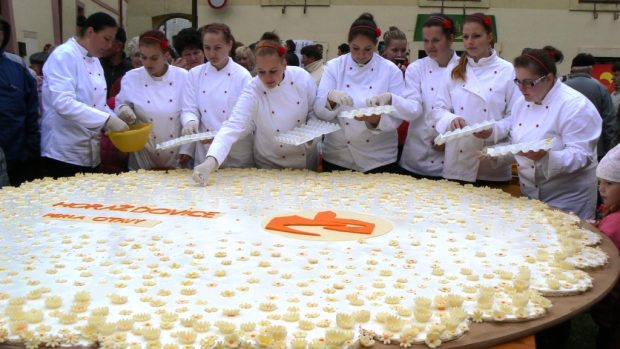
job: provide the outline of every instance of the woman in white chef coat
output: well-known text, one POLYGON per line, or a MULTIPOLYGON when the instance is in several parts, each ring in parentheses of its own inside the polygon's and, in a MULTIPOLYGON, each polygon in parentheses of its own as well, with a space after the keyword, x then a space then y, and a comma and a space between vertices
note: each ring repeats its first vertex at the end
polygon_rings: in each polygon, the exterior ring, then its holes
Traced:
MULTIPOLYGON (((438 133, 442 134, 448 131, 490 120, 498 121, 510 115, 511 106, 518 94, 515 84, 511 82, 514 78, 514 69, 510 63, 498 57, 494 49, 493 23, 489 16, 479 13, 465 16, 463 27, 463 41, 465 50, 456 65, 448 68, 433 108, 433 114, 435 129, 438 133)), ((489 160, 478 158, 478 153, 486 146, 492 145, 501 140, 497 135, 490 137, 492 130, 488 130, 447 142, 445 146, 445 156, 442 174, 444 178, 468 182, 502 182, 511 180, 511 164, 495 168, 489 160)))
POLYGON ((324 171, 348 169, 364 172, 382 172, 394 169, 397 158, 397 135, 396 128, 401 124, 403 117, 398 111, 388 115, 375 115, 352 119, 337 117, 340 112, 348 109, 390 104, 393 96, 401 96, 404 89, 404 80, 401 70, 394 64, 376 53, 377 40, 381 33, 370 13, 364 13, 349 26, 348 41, 351 49, 350 53, 338 57, 328 62, 319 86, 314 107, 317 117, 325 120, 338 122, 341 129, 326 135, 323 148, 323 167, 324 171))
MULTIPOLYGON (((414 112, 406 113, 409 121, 408 135, 412 135, 406 138, 402 155, 399 164, 402 169, 416 177, 441 178, 443 169, 444 155, 444 146, 435 145, 434 140, 438 134, 431 114, 437 93, 440 89, 447 67, 456 64, 458 57, 452 47, 455 34, 455 26, 453 20, 442 14, 433 14, 424 22, 422 30, 424 46, 427 57, 417 60, 409 65, 405 73, 405 91, 404 96, 407 103, 418 103, 421 107, 420 113, 415 113, 415 108, 411 108, 414 112)), ((396 108, 407 108, 406 104, 393 103, 396 108)))
MULTIPOLYGON (((573 212, 583 219, 594 219, 597 196, 597 180, 596 176, 597 158, 596 147, 602 125, 601 119, 594 105, 583 95, 558 80, 555 62, 542 50, 528 50, 514 60, 516 75, 514 81, 523 95, 514 104, 508 128, 512 143, 522 143, 554 138, 552 149, 519 153, 515 157, 517 162, 522 194, 528 197, 538 199, 564 211, 573 212)), ((500 159, 505 163, 509 159, 500 159)))
POLYGON ((256 46, 256 66, 258 74, 243 91, 230 116, 222 125, 208 151, 206 161, 194 169, 193 177, 196 182, 206 184, 209 174, 225 161, 234 142, 254 131, 253 151, 255 163, 260 168, 279 168, 316 169, 316 145, 314 141, 297 146, 279 143, 274 139, 278 134, 301 126, 314 116, 312 108, 316 93, 316 84, 310 74, 301 68, 286 66, 285 51, 277 34, 268 32, 263 35, 256 46))
POLYGON ((43 111, 41 130, 41 138, 42 158, 45 174, 53 178, 72 176, 78 173, 97 172, 100 161, 100 135, 102 130, 121 131, 128 129, 127 124, 116 116, 106 104, 106 84, 102 67, 98 58, 102 56, 109 50, 115 37, 117 26, 116 21, 107 14, 99 12, 88 17, 77 36, 71 38, 52 52, 43 68, 45 78, 42 89, 43 111))
POLYGON ((130 170, 145 169, 172 169, 180 167, 179 158, 180 147, 161 150, 156 149, 156 144, 177 138, 181 135, 181 116, 182 95, 185 85, 187 73, 185 69, 168 64, 170 50, 168 41, 163 33, 159 31, 153 30, 141 34, 139 40, 139 47, 140 55, 143 66, 127 72, 121 80, 121 91, 116 97, 116 112, 122 118, 131 122, 139 121, 145 123, 151 123, 152 127, 147 144, 144 149, 137 152, 130 153, 128 165, 130 170))
MULTIPOLYGON (((252 78, 248 70, 232 60, 229 55, 235 42, 234 38, 228 26, 220 23, 207 24, 202 30, 203 49, 208 62, 190 70, 187 83, 183 95, 183 109, 181 117, 184 135, 200 132, 216 132, 222 127, 222 123, 230 117, 234 106, 243 90, 249 83, 252 78)), ((253 137, 251 132, 233 144, 228 155, 220 167, 236 167, 241 168, 254 166, 253 153, 253 137)), ((211 142, 211 141, 192 143, 195 150, 193 154, 195 167, 204 162, 211 142)))

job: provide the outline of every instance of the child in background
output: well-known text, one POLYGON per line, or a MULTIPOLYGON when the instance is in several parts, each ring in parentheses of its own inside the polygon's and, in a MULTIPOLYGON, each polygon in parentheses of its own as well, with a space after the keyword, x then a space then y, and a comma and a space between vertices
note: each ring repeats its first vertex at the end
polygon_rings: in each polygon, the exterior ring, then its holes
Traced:
MULTIPOLYGON (((601 160, 597 168, 597 176, 599 180, 599 190, 603 203, 598 210, 602 218, 596 224, 600 231, 606 235, 612 240, 616 247, 620 250, 620 146, 617 145, 604 156, 601 160)), ((594 320, 599 327, 597 342, 597 349, 605 349, 620 348, 620 282, 618 282, 609 294, 600 302, 593 307, 591 312, 594 320)))

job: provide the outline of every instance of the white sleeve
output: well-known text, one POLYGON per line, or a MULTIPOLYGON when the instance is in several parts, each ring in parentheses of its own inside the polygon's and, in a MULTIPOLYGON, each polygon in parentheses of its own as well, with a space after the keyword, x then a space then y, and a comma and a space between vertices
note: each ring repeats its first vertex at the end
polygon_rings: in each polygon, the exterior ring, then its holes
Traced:
MULTIPOLYGON (((182 99, 182 103, 181 114, 180 118, 182 126, 186 125, 188 121, 199 121, 200 112, 199 109, 196 94, 199 87, 201 74, 199 74, 200 70, 194 71, 190 70, 190 71, 187 75, 187 79, 184 88, 182 99)), ((202 67, 198 69, 202 69, 202 67)))
POLYGON ((327 99, 328 93, 337 88, 337 71, 339 66, 336 61, 330 61, 326 66, 320 81, 314 102, 314 112, 319 119, 330 121, 336 118, 339 113, 340 106, 333 110, 327 108, 327 99))
POLYGON ((77 59, 68 52, 59 52, 50 56, 44 67, 45 79, 47 83, 51 105, 59 116, 66 119, 71 120, 87 128, 98 128, 103 126, 109 117, 109 108, 104 111, 98 109, 90 106, 77 99, 77 85, 79 79, 89 79, 86 77, 77 76, 76 69, 76 64, 72 63, 77 59))
POLYGON ((399 114, 403 116, 404 120, 412 122, 411 121, 422 115, 423 111, 421 88, 421 78, 422 74, 417 64, 411 64, 406 68, 403 95, 392 94, 392 104, 397 110, 399 114))
POLYGON ((317 87, 316 83, 312 77, 312 76, 308 74, 306 80, 305 78, 304 87, 307 98, 308 112, 307 116, 306 121, 317 118, 316 114, 315 114, 313 106, 315 102, 317 93, 317 87))
POLYGON ((231 149, 232 145, 242 137, 248 133, 252 126, 252 118, 257 113, 258 107, 258 100, 254 92, 255 91, 252 85, 248 85, 243 91, 234 107, 231 115, 222 125, 209 149, 207 156, 214 156, 220 166, 225 161, 231 149))
POLYGON ((573 173, 592 164, 597 159, 596 147, 601 132, 602 122, 598 112, 592 104, 584 98, 577 106, 576 103, 568 103, 560 110, 560 119, 557 123, 560 125, 561 147, 557 150, 550 150, 547 155, 541 161, 544 176, 549 179, 561 174, 573 173))
POLYGON ((495 123, 493 129, 493 136, 496 142, 508 137, 513 122, 513 118, 512 111, 516 101, 523 96, 520 91, 512 81, 515 76, 513 71, 513 73, 510 80, 507 84, 506 95, 506 106, 504 118, 495 123))
POLYGON ((117 114, 121 106, 126 105, 130 107, 135 111, 134 104, 131 100, 130 94, 134 89, 131 82, 131 77, 132 75, 128 72, 122 77, 121 82, 121 87, 120 92, 116 95, 115 99, 116 101, 114 110, 117 114))
MULTIPOLYGON (((372 130, 381 132, 394 131, 399 127, 403 120, 406 120, 406 110, 400 110, 398 109, 390 114, 383 114, 376 129, 372 130)), ((391 93, 394 102, 394 96, 399 97, 403 95, 405 90, 405 83, 401 70, 394 65, 389 71, 390 75, 389 87, 387 92, 391 93)))

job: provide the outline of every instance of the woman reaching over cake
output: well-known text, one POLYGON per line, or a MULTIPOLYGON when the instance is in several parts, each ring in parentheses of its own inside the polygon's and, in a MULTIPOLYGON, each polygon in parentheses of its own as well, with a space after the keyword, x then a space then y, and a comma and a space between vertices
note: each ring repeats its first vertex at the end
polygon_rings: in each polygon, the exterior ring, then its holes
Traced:
POLYGON ((452 47, 455 34, 455 26, 453 20, 442 14, 433 14, 424 22, 422 30, 425 50, 427 57, 418 60, 409 65, 405 73, 405 91, 404 96, 408 101, 420 104, 422 108, 421 113, 407 113, 410 122, 408 132, 411 136, 406 139, 399 166, 409 173, 417 177, 440 178, 442 174, 444 158, 444 146, 438 146, 434 144, 434 139, 438 136, 431 114, 437 92, 441 89, 443 79, 437 78, 444 75, 448 66, 456 64, 458 57, 452 47))
MULTIPOLYGON (((243 67, 232 60, 229 55, 235 41, 230 29, 227 25, 219 23, 206 24, 202 29, 203 49, 208 62, 190 70, 183 98, 183 109, 181 117, 183 124, 183 135, 201 132, 217 132, 231 115, 235 104, 244 88, 248 85, 252 78, 249 72, 243 67)), ((220 166, 225 167, 254 167, 252 150, 253 137, 250 133, 233 144, 226 159, 220 166)), ((195 167, 205 161, 211 140, 192 144, 196 150, 193 154, 195 167)))
MULTIPOLYGON (((606 235, 612 240, 616 247, 620 250, 620 145, 610 150, 601 160, 596 171, 599 183, 599 190, 603 202, 599 210, 602 217, 596 224, 600 231, 606 235)), ((612 291, 600 302, 591 309, 592 317, 599 327, 597 342, 597 349, 610 349, 620 348, 620 282, 618 282, 612 291)))
MULTIPOLYGON (((514 69, 510 63, 500 58, 494 49, 493 24, 491 18, 481 13, 475 13, 465 17, 463 27, 463 40, 465 52, 461 56, 456 65, 447 69, 444 75, 445 82, 439 88, 433 110, 434 128, 439 134, 487 121, 499 121, 510 115, 511 107, 519 93, 512 82, 514 75, 514 69)), ((497 131, 491 138, 492 130, 488 130, 447 142, 445 146, 445 157, 442 174, 444 178, 467 182, 502 182, 511 180, 511 168, 510 164, 495 168, 487 159, 478 159, 478 152, 485 146, 494 144, 502 139, 497 131)))
MULTIPOLYGON (((516 75, 515 82, 523 96, 515 102, 511 117, 496 125, 495 130, 501 132, 500 139, 509 133, 512 143, 520 143, 554 139, 551 149, 518 153, 515 157, 517 162, 522 195, 543 201, 554 207, 577 214, 582 219, 594 219, 596 200, 596 145, 601 131, 601 119, 594 105, 580 93, 560 82, 557 78, 557 69, 555 63, 545 51, 536 49, 526 51, 515 59, 514 64, 516 75)), ((511 157, 502 158, 499 163, 511 163, 511 157)))
POLYGON ((365 172, 382 172, 394 169, 397 158, 397 128, 404 118, 398 110, 390 114, 365 116, 352 119, 338 117, 339 113, 344 110, 369 106, 378 106, 391 104, 401 98, 404 88, 404 82, 402 72, 396 65, 375 53, 378 40, 381 32, 370 13, 364 13, 351 24, 347 39, 352 51, 328 62, 320 83, 314 107, 317 117, 329 121, 336 119, 342 129, 325 136, 323 169, 327 171, 347 169, 365 172))
POLYGON ((179 153, 187 153, 186 147, 161 150, 156 150, 156 144, 179 137, 181 133, 181 122, 180 122, 182 94, 186 82, 187 70, 169 65, 169 42, 161 31, 152 30, 144 33, 139 37, 139 50, 143 66, 127 72, 121 81, 121 90, 116 99, 116 111, 120 117, 132 124, 138 119, 144 123, 152 123, 152 128, 148 142, 143 150, 129 154, 129 170, 146 169, 171 169, 180 167, 179 153))
POLYGON ((78 173, 97 172, 101 161, 100 152, 100 135, 102 130, 123 131, 128 129, 128 125, 116 115, 106 104, 106 85, 103 69, 98 58, 106 54, 115 38, 117 23, 110 15, 99 12, 88 17, 77 35, 55 49, 47 60, 43 68, 45 78, 42 89, 43 111, 41 130, 41 138, 42 158, 46 176, 57 178, 72 176, 78 173))
POLYGON ((314 141, 297 146, 279 143, 275 138, 281 133, 303 125, 314 116, 312 107, 316 93, 316 84, 310 75, 303 68, 287 66, 285 58, 286 49, 281 44, 279 37, 272 31, 263 34, 256 46, 256 66, 258 74, 242 92, 229 117, 222 125, 209 148, 205 162, 194 168, 193 178, 197 183, 206 184, 210 173, 216 170, 226 159, 234 143, 253 132, 254 132, 253 153, 256 165, 260 168, 277 168, 316 169, 316 145, 314 141))

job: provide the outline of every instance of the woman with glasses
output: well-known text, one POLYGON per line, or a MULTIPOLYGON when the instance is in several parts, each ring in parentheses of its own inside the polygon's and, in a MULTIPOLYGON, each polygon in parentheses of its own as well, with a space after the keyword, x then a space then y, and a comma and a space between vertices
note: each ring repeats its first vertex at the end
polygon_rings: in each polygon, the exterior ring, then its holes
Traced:
MULTIPOLYGON (((534 142, 550 138, 554 139, 552 147, 549 151, 542 150, 519 153, 514 157, 517 161, 522 193, 527 197, 538 199, 554 207, 577 214, 582 219, 594 218, 596 199, 596 174, 597 158, 596 147, 602 126, 600 117, 594 105, 580 93, 558 81, 555 63, 544 50, 528 50, 515 59, 514 64, 516 76, 514 80, 523 96, 514 102, 511 118, 504 121, 507 127, 501 127, 509 132, 512 143, 534 142)), ((498 162, 512 162, 512 157, 498 159, 498 162)))
MULTIPOLYGON (((516 87, 513 83, 514 71, 510 63, 498 57, 494 49, 493 23, 489 17, 480 13, 465 16, 463 27, 463 41, 465 50, 455 67, 448 68, 444 76, 445 82, 440 88, 433 109, 434 129, 440 134, 486 121, 499 121, 510 115, 511 107, 518 93, 516 87)), ((500 167, 494 167, 491 161, 486 159, 479 159, 478 154, 484 147, 495 144, 503 138, 496 136, 505 132, 497 132, 492 136, 494 130, 487 130, 447 142, 445 146, 445 158, 442 174, 444 178, 467 182, 503 182, 511 180, 511 168, 510 163, 500 167)))

